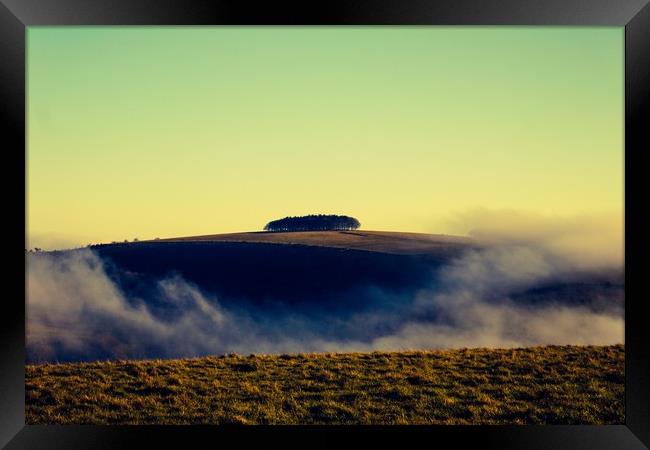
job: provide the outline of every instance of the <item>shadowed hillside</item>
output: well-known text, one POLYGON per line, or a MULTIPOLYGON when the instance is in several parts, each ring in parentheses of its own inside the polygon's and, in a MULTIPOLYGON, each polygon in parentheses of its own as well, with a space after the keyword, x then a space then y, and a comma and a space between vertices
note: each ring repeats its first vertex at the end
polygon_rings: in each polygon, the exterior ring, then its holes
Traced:
POLYGON ((249 300, 256 304, 279 302, 332 308, 338 305, 363 307, 368 297, 359 292, 369 288, 377 289, 396 295, 402 295, 430 285, 435 269, 470 247, 470 241, 463 238, 410 233, 363 232, 331 232, 241 233, 146 241, 135 243, 102 245, 93 247, 113 269, 110 273, 123 289, 142 296, 151 287, 151 283, 163 277, 178 275, 200 287, 203 291, 218 296, 223 302, 249 300))
MULTIPOLYGON (((205 241, 171 241, 163 243, 145 243, 103 246, 95 250, 115 269, 110 272, 119 282, 120 286, 128 291, 147 289, 148 282, 173 275, 179 275, 198 286, 204 291, 218 296, 225 301, 229 299, 252 299, 255 303, 279 301, 296 305, 308 303, 331 307, 340 302, 349 307, 348 294, 371 286, 398 295, 429 285, 435 269, 459 252, 445 251, 438 255, 402 255, 317 246, 205 241)), ((364 299, 360 296, 355 300, 360 307, 364 299)))

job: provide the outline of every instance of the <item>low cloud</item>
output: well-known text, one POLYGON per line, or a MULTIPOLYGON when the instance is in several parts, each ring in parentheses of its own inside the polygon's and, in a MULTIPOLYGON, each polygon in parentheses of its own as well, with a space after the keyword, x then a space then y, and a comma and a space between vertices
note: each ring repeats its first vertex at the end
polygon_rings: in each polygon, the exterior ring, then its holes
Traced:
POLYGON ((565 264, 577 269, 594 269, 608 267, 622 267, 624 263, 624 214, 615 212, 595 214, 563 215, 547 215, 511 210, 494 210, 481 208, 455 214, 448 220, 448 224, 455 232, 469 235, 486 244, 493 245, 504 245, 519 244, 543 250, 564 259, 565 264))

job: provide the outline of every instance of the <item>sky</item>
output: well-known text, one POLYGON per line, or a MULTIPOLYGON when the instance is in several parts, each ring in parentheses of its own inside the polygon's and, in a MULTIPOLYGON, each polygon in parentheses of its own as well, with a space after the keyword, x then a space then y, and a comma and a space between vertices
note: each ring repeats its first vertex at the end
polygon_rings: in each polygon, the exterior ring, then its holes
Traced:
POLYGON ((317 213, 350 215, 360 219, 362 229, 463 234, 455 218, 479 210, 525 212, 545 218, 594 215, 623 218, 624 188, 624 27, 29 27, 27 31, 27 247, 64 248, 102 242, 261 230, 268 221, 290 215, 317 213))

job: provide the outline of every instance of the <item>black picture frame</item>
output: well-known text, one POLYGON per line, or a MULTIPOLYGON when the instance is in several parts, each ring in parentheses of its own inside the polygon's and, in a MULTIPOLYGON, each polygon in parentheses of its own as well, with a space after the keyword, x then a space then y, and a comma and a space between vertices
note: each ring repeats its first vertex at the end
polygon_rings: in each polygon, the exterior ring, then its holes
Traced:
POLYGON ((491 448, 564 449, 640 449, 650 447, 650 351, 643 281, 644 232, 647 222, 643 213, 641 186, 645 164, 644 155, 650 147, 646 132, 650 91, 650 7, 647 0, 347 0, 320 0, 316 2, 192 0, 0 0, 0 107, 4 161, 3 192, 5 236, 13 243, 8 247, 13 262, 5 268, 5 282, 12 288, 3 300, 4 324, 0 329, 2 344, 0 364, 0 444, 9 449, 28 448, 104 448, 135 447, 144 441, 147 449, 162 444, 184 448, 225 445, 226 435, 242 446, 252 437, 278 438, 288 445, 299 437, 307 444, 328 444, 346 439, 353 433, 365 440, 385 441, 389 438, 402 445, 406 440, 421 438, 430 445, 478 445, 491 448), (25 272, 14 262, 24 250, 18 242, 25 232, 25 27, 41 25, 261 25, 496 25, 625 26, 625 227, 626 305, 625 316, 626 400, 624 425, 599 426, 480 426, 370 427, 158 427, 42 426, 25 425, 24 365, 25 361, 25 272))

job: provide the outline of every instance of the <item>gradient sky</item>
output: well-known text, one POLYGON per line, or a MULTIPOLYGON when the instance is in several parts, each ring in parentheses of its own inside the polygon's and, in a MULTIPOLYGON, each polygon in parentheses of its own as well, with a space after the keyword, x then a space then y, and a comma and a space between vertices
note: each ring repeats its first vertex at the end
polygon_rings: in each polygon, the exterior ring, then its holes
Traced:
POLYGON ((624 31, 622 27, 132 27, 28 27, 27 223, 28 247, 61 247, 106 241, 259 230, 272 218, 313 213, 349 214, 358 218, 365 229, 446 233, 449 215, 474 208, 523 210, 548 215, 623 213, 624 31))

